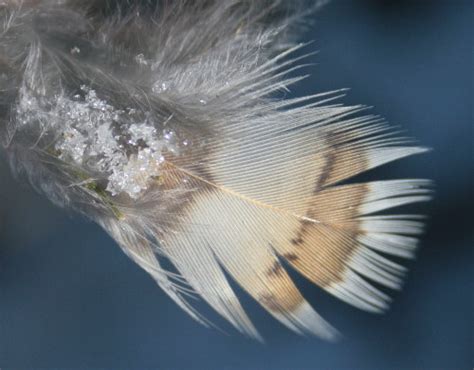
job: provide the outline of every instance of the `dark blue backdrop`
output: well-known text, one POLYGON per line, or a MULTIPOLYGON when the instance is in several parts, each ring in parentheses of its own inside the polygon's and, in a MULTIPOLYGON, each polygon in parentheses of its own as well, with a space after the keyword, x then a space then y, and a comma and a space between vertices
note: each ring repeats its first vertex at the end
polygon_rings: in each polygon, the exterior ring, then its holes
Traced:
POLYGON ((422 177, 435 179, 437 186, 435 201, 423 208, 431 217, 416 263, 409 263, 411 270, 402 293, 396 293, 392 309, 386 316, 374 316, 346 306, 304 281, 299 282, 312 305, 346 335, 339 344, 329 344, 314 338, 297 337, 278 325, 251 302, 246 303, 267 340, 267 345, 256 344, 232 332, 228 335, 201 327, 184 314, 160 291, 146 274, 127 259, 109 238, 95 225, 56 208, 27 189, 19 188, 2 169, 0 177, 0 366, 89 367, 140 367, 222 369, 301 369, 305 368, 394 369, 471 369, 474 364, 472 352, 473 303, 472 256, 472 181, 473 165, 472 104, 473 100, 472 41, 473 2, 459 0, 429 1, 335 0, 320 12, 303 38, 316 41, 311 47, 321 52, 312 58, 317 65, 309 69, 313 76, 292 89, 296 95, 351 86, 345 102, 368 104, 394 124, 399 124, 424 144, 435 149, 429 154, 390 165, 376 173, 387 178, 422 177))

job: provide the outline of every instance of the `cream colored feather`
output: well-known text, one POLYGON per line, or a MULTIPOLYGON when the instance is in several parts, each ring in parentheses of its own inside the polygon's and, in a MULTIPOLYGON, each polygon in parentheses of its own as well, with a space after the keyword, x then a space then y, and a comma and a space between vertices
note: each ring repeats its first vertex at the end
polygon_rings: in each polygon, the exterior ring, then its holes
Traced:
POLYGON ((125 2, 57 0, 29 1, 9 1, 1 6, 2 28, 0 43, 0 66, 5 75, 1 91, 3 148, 14 172, 25 176, 38 189, 60 205, 73 208, 101 224, 133 261, 140 265, 179 306, 202 324, 210 323, 191 306, 187 297, 198 295, 241 332, 255 338, 261 338, 228 281, 228 275, 276 319, 297 333, 311 333, 331 341, 338 333, 309 305, 289 276, 287 268, 294 269, 321 288, 355 307, 376 313, 386 310, 391 299, 378 286, 399 289, 405 269, 388 258, 392 256, 412 258, 422 226, 418 216, 400 214, 384 215, 379 212, 429 199, 429 181, 416 179, 340 184, 352 177, 389 162, 426 151, 391 133, 390 127, 376 116, 357 117, 363 106, 345 107, 335 102, 343 91, 283 100, 280 93, 304 77, 289 77, 303 57, 292 56, 309 46, 294 43, 292 36, 306 13, 303 1, 291 6, 283 1, 193 1, 125 2), (176 268, 177 273, 166 270, 166 259, 176 268))

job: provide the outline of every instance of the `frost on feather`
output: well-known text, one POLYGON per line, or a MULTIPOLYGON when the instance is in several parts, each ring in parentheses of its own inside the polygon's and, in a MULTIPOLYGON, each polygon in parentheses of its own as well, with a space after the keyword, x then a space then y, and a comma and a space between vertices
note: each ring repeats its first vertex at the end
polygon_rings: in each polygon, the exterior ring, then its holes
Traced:
POLYGON ((163 150, 178 154, 180 145, 185 145, 186 141, 179 143, 174 132, 166 128, 166 122, 156 122, 150 112, 139 115, 135 108, 117 109, 97 97, 96 92, 82 85, 80 89, 81 93, 70 97, 63 95, 36 97, 25 85, 20 91, 20 96, 14 114, 20 131, 34 131, 41 132, 40 136, 51 137, 50 151, 52 155, 65 162, 70 163, 93 173, 105 174, 106 190, 113 196, 124 193, 136 200, 148 187, 151 181, 160 176, 160 166, 164 161, 163 150))
POLYGON ((175 302, 198 321, 208 323, 188 302, 189 295, 198 295, 240 331, 256 338, 260 337, 230 285, 226 273, 280 322, 298 333, 310 333, 334 340, 337 332, 317 314, 294 285, 282 261, 331 294, 359 308, 374 312, 385 311, 391 298, 372 283, 394 289, 400 288, 405 268, 390 260, 390 256, 412 258, 422 226, 418 215, 379 214, 391 208, 429 199, 429 181, 413 179, 341 185, 345 180, 370 169, 425 150, 392 133, 389 126, 377 116, 360 116, 363 106, 343 106, 333 101, 343 93, 339 91, 284 100, 281 93, 305 77, 296 75, 305 45, 294 43, 294 35, 311 9, 302 1, 293 2, 266 0, 259 2, 239 1, 82 1, 75 0, 7 1, 0 4, 0 84, 1 125, 3 148, 13 170, 56 203, 81 212, 101 225, 136 263, 146 270, 175 302), (167 258, 178 272, 170 272, 162 266, 167 258))

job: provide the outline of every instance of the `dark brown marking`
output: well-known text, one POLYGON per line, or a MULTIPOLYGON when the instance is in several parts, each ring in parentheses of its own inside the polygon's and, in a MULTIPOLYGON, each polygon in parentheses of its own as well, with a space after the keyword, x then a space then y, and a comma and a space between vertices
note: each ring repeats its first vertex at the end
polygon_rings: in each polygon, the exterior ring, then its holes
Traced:
POLYGON ((295 238, 291 239, 291 243, 296 246, 297 246, 303 243, 303 240, 302 235, 298 234, 299 235, 295 238))
POLYGON ((316 184, 314 190, 314 194, 318 193, 321 189, 325 185, 331 174, 336 160, 336 154, 337 147, 330 147, 328 151, 325 156, 326 162, 319 177, 316 182, 316 184))
POLYGON ((272 267, 268 270, 267 275, 273 277, 278 277, 282 275, 283 271, 283 267, 280 262, 276 261, 275 262, 272 267))
POLYGON ((358 219, 359 209, 364 200, 368 190, 365 184, 334 187, 323 190, 314 196, 306 213, 306 217, 310 219, 317 219, 321 223, 314 223, 302 220, 294 238, 289 241, 294 248, 294 252, 289 251, 283 255, 291 265, 301 272, 312 281, 322 287, 338 282, 343 278, 343 273, 347 266, 346 264, 358 246, 357 238, 360 233, 358 219), (311 264, 307 261, 311 257, 311 264))
POLYGON ((265 292, 258 295, 257 298, 258 302, 270 311, 278 313, 287 312, 291 312, 298 308, 304 301, 303 297, 301 295, 293 286, 291 289, 285 291, 283 290, 279 290, 271 292, 265 292))
POLYGON ((283 257, 290 262, 294 262, 294 261, 298 260, 299 257, 294 253, 288 252, 290 253, 287 253, 283 254, 283 257))
POLYGON ((270 310, 275 312, 279 312, 283 311, 281 305, 280 305, 276 296, 270 293, 263 293, 259 295, 258 301, 265 307, 270 310))

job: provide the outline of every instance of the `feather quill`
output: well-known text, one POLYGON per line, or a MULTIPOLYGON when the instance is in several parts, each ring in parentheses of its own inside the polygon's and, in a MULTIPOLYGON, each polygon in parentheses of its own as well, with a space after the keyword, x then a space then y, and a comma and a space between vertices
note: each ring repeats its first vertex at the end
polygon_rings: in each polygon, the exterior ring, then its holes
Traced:
POLYGON ((0 2, 0 125, 3 150, 15 174, 25 179, 58 205, 74 209, 100 224, 134 262, 141 266, 178 305, 200 323, 209 324, 189 303, 189 296, 199 296, 241 332, 255 338, 261 338, 230 285, 228 275, 280 322, 298 333, 309 333, 331 340, 338 334, 306 301, 288 275, 284 262, 329 293, 363 310, 378 312, 386 310, 391 299, 375 285, 399 289, 405 269, 388 257, 413 257, 422 224, 417 215, 382 215, 378 212, 430 199, 430 181, 415 179, 342 184, 345 180, 386 163, 427 151, 395 133, 377 116, 360 115, 364 106, 342 106, 336 102, 343 90, 299 98, 280 99, 288 87, 304 78, 293 73, 301 67, 299 52, 306 45, 294 42, 295 30, 304 26, 303 17, 321 5, 321 1, 308 8, 306 2, 228 0, 177 1, 8 0, 0 2), (167 271, 163 261, 169 260, 178 272, 167 271))

